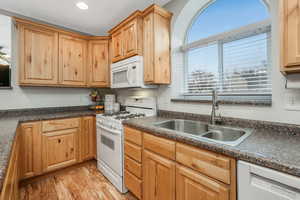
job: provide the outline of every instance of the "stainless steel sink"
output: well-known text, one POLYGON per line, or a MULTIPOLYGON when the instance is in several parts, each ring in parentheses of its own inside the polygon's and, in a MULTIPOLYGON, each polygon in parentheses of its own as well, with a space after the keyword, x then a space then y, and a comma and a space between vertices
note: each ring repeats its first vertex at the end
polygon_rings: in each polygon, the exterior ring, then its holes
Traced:
POLYGON ((178 131, 189 135, 192 137, 199 137, 205 140, 213 141, 219 143, 235 146, 242 142, 242 141, 252 133, 252 129, 246 129, 226 127, 223 126, 211 125, 207 123, 197 121, 187 120, 173 119, 175 120, 170 120, 153 124, 156 126, 167 129, 178 131))
POLYGON ((203 123, 190 120, 181 120, 177 119, 175 120, 171 120, 162 122, 155 124, 155 125, 160 127, 186 133, 194 135, 200 135, 208 131, 208 124, 203 123))

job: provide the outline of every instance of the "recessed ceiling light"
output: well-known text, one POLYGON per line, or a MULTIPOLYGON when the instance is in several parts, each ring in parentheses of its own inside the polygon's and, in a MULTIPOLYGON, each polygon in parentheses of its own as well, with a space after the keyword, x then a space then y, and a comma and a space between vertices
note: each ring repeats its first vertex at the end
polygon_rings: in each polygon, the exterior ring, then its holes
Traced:
POLYGON ((76 3, 76 5, 79 9, 86 10, 88 9, 88 5, 84 2, 80 2, 76 3))

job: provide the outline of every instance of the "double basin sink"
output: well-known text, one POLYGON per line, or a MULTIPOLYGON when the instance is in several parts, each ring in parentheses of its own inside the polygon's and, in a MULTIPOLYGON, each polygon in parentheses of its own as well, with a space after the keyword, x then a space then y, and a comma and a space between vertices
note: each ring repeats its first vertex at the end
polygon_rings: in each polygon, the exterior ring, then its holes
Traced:
POLYGON ((163 122, 155 123, 154 125, 161 128, 177 131, 195 138, 202 138, 202 139, 215 142, 232 146, 235 146, 239 144, 251 134, 252 130, 250 129, 234 128, 215 125, 211 125, 207 123, 197 121, 187 120, 175 119, 164 121, 163 122))

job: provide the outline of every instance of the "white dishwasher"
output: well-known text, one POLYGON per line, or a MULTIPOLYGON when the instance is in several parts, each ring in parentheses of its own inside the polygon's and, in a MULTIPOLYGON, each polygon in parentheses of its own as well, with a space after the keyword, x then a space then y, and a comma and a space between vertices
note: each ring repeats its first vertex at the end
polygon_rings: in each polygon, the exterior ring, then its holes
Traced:
POLYGON ((237 170, 238 178, 238 200, 300 200, 300 178, 286 174, 270 169, 262 167, 242 161, 238 161, 238 172, 237 170))

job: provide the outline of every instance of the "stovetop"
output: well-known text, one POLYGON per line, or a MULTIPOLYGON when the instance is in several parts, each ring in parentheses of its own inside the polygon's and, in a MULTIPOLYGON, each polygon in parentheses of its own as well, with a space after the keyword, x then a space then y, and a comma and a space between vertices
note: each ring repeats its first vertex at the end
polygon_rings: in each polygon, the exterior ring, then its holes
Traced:
POLYGON ((105 117, 103 118, 118 120, 122 121, 123 120, 135 118, 141 117, 145 117, 146 115, 143 113, 134 113, 127 111, 119 111, 121 112, 109 113, 102 114, 102 118, 105 117))

